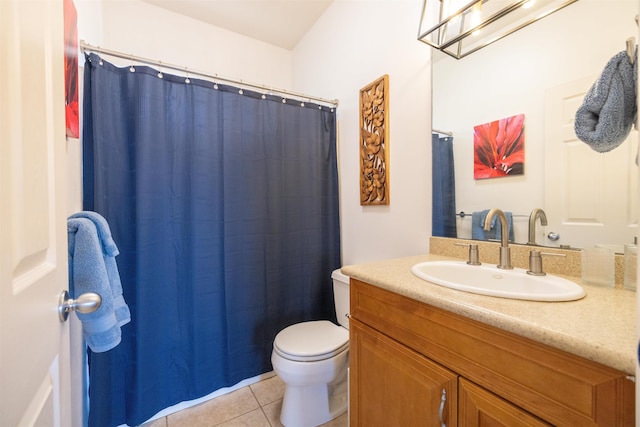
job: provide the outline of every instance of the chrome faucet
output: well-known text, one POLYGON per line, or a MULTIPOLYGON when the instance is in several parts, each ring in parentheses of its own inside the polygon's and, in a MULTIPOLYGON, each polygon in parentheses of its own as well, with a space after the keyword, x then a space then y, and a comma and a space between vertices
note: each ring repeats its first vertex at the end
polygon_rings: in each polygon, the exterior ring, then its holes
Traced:
POLYGON ((484 225, 484 230, 488 232, 491 228, 491 224, 493 217, 497 215, 501 226, 501 234, 500 261, 497 267, 503 269, 514 269, 511 263, 510 250, 508 246, 508 237, 509 233, 508 226, 508 222, 505 214, 501 209, 494 208, 489 211, 486 217, 484 225))
POLYGON ((527 245, 536 245, 535 236, 535 230, 536 220, 539 216, 540 220, 540 225, 545 226, 548 224, 546 215, 544 211, 540 208, 536 208, 532 210, 529 219, 529 227, 528 240, 527 245))

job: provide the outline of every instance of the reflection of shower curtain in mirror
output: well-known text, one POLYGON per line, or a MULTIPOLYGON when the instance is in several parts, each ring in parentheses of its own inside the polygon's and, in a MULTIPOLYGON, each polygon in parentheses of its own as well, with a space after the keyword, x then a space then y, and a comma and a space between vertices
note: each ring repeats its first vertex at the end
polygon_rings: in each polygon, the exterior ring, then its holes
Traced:
POLYGON ((432 136, 432 198, 432 235, 440 237, 457 237, 456 222, 455 191, 455 180, 453 150, 453 137, 441 137, 435 133, 432 136))
POLYGON ((339 223, 335 109, 310 103, 282 103, 282 98, 222 85, 166 74, 160 79, 157 71, 142 66, 118 68, 93 54, 85 65, 85 90, 83 138, 84 166, 84 208, 101 213, 109 222, 120 252, 118 262, 125 298, 131 310, 131 323, 123 327, 121 344, 106 353, 89 353, 90 390, 89 427, 139 425, 161 410, 175 404, 199 398, 217 390, 272 370, 270 359, 273 340, 278 331, 291 324, 307 320, 334 319, 331 271, 340 267, 339 223))

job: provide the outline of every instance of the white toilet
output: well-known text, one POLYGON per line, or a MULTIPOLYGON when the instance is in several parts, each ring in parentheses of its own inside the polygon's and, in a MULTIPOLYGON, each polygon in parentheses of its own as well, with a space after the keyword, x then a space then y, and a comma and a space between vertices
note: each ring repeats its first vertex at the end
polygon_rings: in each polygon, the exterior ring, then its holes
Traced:
POLYGON ((275 338, 271 361, 275 372, 286 385, 282 406, 280 421, 286 427, 314 427, 327 422, 345 412, 348 406, 347 374, 349 346, 348 317, 349 307, 349 278, 335 269, 332 274, 337 319, 341 326, 325 320, 304 322, 292 325, 279 332, 275 338))

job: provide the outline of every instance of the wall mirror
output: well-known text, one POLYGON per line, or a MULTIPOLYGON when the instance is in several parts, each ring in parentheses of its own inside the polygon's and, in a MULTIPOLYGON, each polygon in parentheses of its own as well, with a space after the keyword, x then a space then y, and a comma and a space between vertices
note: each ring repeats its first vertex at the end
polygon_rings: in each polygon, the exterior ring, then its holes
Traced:
POLYGON ((635 17, 639 14, 637 0, 581 0, 461 60, 456 60, 432 49, 433 92, 432 129, 452 134, 454 148, 457 238, 471 238, 472 214, 496 207, 512 214, 515 243, 528 243, 529 216, 533 209, 540 208, 546 212, 549 225, 543 226, 537 221, 535 241, 537 245, 579 248, 597 245, 610 245, 618 252, 637 235, 638 168, 636 161, 638 133, 634 128, 625 142, 608 153, 598 154, 576 138, 573 129, 573 118, 586 92, 599 77, 611 58, 626 48, 626 40, 639 34, 635 17), (474 159, 473 134, 475 126, 520 114, 524 114, 524 174, 487 179, 474 179, 474 159), (557 240, 550 240, 549 232, 560 236, 557 240))

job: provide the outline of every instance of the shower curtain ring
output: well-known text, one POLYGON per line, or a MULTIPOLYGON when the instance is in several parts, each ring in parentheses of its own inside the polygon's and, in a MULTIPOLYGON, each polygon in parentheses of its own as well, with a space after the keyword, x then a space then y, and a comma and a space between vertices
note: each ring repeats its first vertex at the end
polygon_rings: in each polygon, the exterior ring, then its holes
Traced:
POLYGON ((133 55, 132 53, 130 57, 131 61, 131 65, 129 69, 130 71, 131 72, 135 72, 135 68, 133 64, 134 60, 133 62, 133 55))
POLYGON ((189 84, 191 82, 189 76, 188 72, 187 67, 185 67, 185 71, 186 75, 185 83, 189 84))

